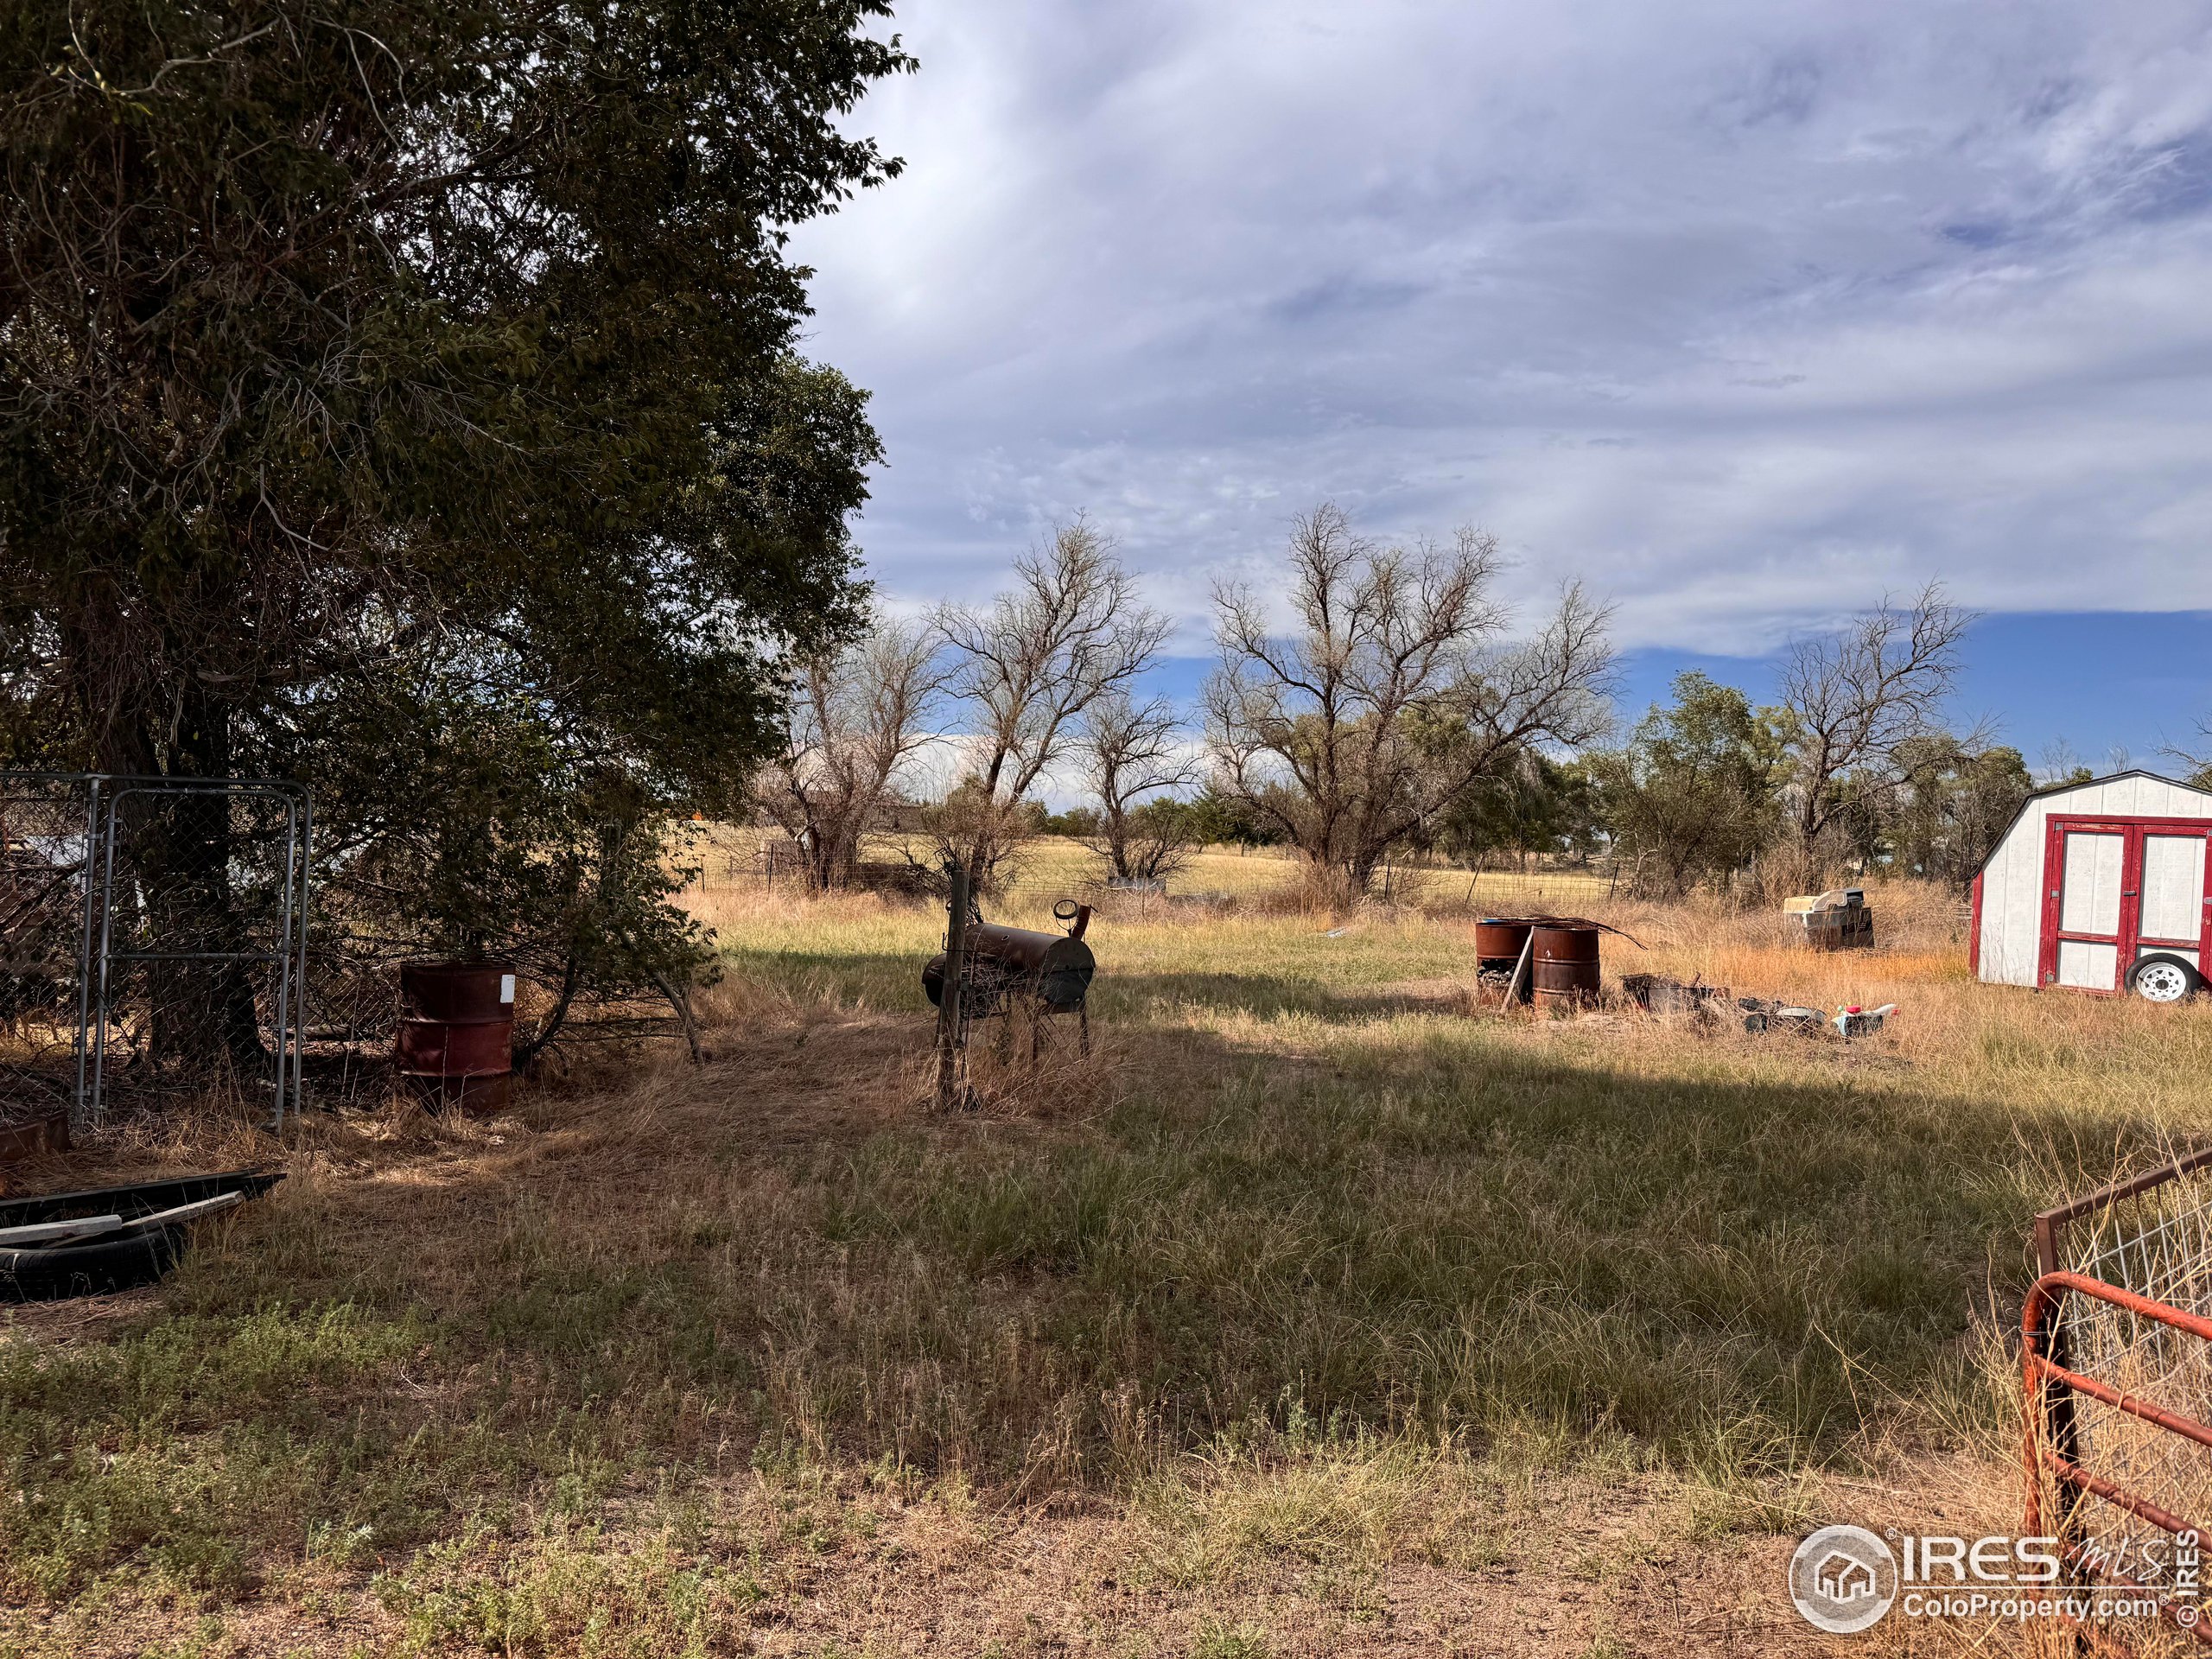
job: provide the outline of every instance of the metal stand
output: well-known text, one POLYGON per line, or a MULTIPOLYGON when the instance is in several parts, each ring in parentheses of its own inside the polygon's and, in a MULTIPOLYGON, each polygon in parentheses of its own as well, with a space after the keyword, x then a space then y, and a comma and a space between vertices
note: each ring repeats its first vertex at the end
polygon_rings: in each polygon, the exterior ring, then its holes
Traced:
POLYGON ((965 1075, 966 932, 969 899, 969 877, 965 867, 957 859, 948 861, 949 896, 944 984, 938 1013, 935 1101, 938 1110, 949 1112, 961 1109, 969 1103, 965 1075))

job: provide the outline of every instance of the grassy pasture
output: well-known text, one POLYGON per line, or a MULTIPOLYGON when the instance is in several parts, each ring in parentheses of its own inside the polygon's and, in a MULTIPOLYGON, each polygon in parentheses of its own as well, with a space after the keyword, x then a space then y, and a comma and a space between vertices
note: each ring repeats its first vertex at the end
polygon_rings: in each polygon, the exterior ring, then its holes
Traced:
MULTIPOLYGON (((1605 916, 1649 948, 1607 940, 1608 975, 1646 968, 1822 1005, 1900 1002, 1890 1030, 1853 1045, 1660 1023, 1618 1008, 1560 1020, 1472 1009, 1464 892, 1338 917, 1290 908, 1282 861, 1214 852, 1179 886, 1242 893, 1227 912, 1124 901, 1095 921, 1096 1063, 977 1061, 994 1104, 950 1122, 921 1110, 928 1029, 915 978, 940 923, 922 907, 714 887, 694 897, 727 955, 702 1069, 664 1056, 530 1093, 511 1119, 443 1124, 409 1110, 309 1124, 283 1150, 239 1132, 114 1141, 44 1173, 57 1184, 194 1160, 283 1156, 293 1178, 154 1293, 8 1314, 0 1366, 2 1652, 665 1654, 1784 1651, 1807 1638, 1777 1591, 1793 1526, 2010 1513, 2012 1382, 2000 1335, 2025 1278, 2024 1223, 2036 1207, 2205 1130, 2212 1011, 2036 995, 1971 982, 1952 900, 1911 888, 1878 891, 1882 948, 1828 957, 1788 950, 1776 919, 1486 884, 1473 910, 1547 904, 1605 916)), ((1038 861, 1002 912, 1036 923, 1080 869, 1038 861)))

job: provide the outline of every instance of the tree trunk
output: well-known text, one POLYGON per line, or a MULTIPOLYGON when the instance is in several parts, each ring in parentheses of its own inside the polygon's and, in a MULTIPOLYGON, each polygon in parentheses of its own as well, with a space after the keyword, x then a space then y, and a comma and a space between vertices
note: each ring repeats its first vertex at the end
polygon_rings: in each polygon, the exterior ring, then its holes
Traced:
MULTIPOLYGON (((232 885, 232 870, 238 854, 230 798, 213 791, 149 791, 127 798, 118 822, 118 890, 126 866, 143 905, 141 949, 154 952, 239 954, 254 948, 232 885)), ((252 1076, 267 1065, 269 1055, 261 1036, 253 963, 180 956, 137 963, 149 1005, 153 1062, 156 1069, 213 1083, 229 1076, 252 1076)), ((231 772, 230 709, 197 694, 187 698, 163 769, 171 778, 227 781, 231 772)), ((118 943, 129 940, 128 930, 117 930, 118 943)))

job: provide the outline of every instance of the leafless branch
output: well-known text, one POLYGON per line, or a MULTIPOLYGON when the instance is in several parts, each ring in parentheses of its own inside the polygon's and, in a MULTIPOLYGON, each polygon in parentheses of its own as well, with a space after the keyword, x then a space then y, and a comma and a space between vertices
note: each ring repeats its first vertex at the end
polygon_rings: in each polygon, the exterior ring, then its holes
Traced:
POLYGON ((1789 649, 1780 679, 1780 698, 1794 721, 1798 772, 1794 783, 1796 830, 1802 855, 1813 859, 1824 835, 1870 789, 1879 789, 1895 775, 1893 755, 1899 743, 1937 728, 1942 704, 1955 689, 1960 667, 1959 646, 1976 617, 1949 602, 1939 583, 1929 582, 1902 609, 1888 599, 1840 632, 1800 640, 1789 649))
POLYGON ((766 811, 805 849, 810 882, 819 890, 843 887, 857 866, 863 836, 878 827, 900 767, 936 735, 927 723, 950 674, 938 624, 878 619, 857 641, 798 664, 785 754, 760 780, 756 793, 766 811))
POLYGON ((958 853, 982 878, 995 870, 1010 846, 1020 805, 1066 753, 1089 710, 1130 684, 1153 660, 1168 634, 1168 620, 1141 603, 1109 538, 1079 518, 1014 562, 1014 585, 984 610, 949 613, 944 626, 955 658, 952 687, 967 716, 972 764, 959 823, 944 825, 946 853, 958 853))
POLYGON ((1198 781, 1199 766, 1173 704, 1161 698, 1141 703, 1119 689, 1097 700, 1085 715, 1077 745, 1089 794, 1098 803, 1101 824, 1092 843, 1110 878, 1159 878, 1173 873, 1187 857, 1185 838, 1177 835, 1172 817, 1141 812, 1144 804, 1198 781))
POLYGON ((1579 743, 1603 728, 1602 690, 1611 666, 1606 608, 1570 583, 1547 626, 1523 645, 1505 643, 1506 613, 1490 595, 1503 563, 1495 537, 1468 528, 1449 543, 1389 548, 1356 534, 1342 511, 1326 504, 1294 521, 1287 550, 1291 631, 1276 634, 1261 598, 1247 587, 1227 585, 1216 591, 1217 636, 1223 663, 1204 692, 1208 737, 1222 785, 1279 827, 1313 863, 1337 869, 1360 892, 1383 855, 1517 748, 1536 742, 1579 743))

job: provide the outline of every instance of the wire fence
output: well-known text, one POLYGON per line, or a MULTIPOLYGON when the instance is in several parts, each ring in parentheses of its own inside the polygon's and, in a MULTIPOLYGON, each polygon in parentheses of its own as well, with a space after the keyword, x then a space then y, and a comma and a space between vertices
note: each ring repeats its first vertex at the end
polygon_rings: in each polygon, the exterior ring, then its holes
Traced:
POLYGON ((96 878, 96 802, 86 781, 0 772, 0 1115, 13 1122, 60 1110, 77 1112, 86 1081, 89 981, 86 973, 96 878))
POLYGON ((66 1107, 76 1128, 99 1122, 111 1109, 168 1107, 187 1099, 232 1098, 281 1121, 300 1104, 305 1041, 306 947, 312 823, 307 792, 289 783, 17 772, 0 775, 0 1118, 20 1120, 66 1107))
MULTIPOLYGON (((2212 1164, 2199 1159, 2177 1160, 2167 1173, 2116 1186, 2081 1213, 2067 1215, 2039 1241, 2040 1265, 2082 1275, 2184 1313, 2212 1319, 2212 1164)), ((2069 1299, 2056 1339, 2061 1364, 2110 1387, 2123 1398, 2200 1422, 2212 1421, 2212 1342, 2113 1303, 2078 1296, 2069 1299)), ((2212 1517, 2212 1449, 2092 1393, 2075 1389, 2065 1395, 2059 1449, 2095 1477, 2153 1508, 2205 1525, 2212 1517)), ((2069 1534, 2105 1571, 2167 1588, 2177 1541, 2166 1530, 2122 1503, 2084 1499, 2063 1511, 2069 1534)))

